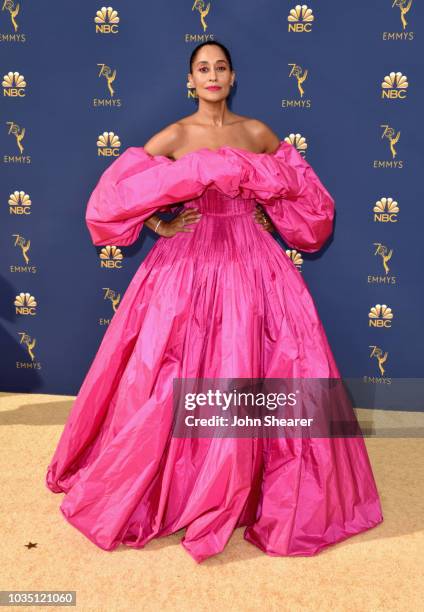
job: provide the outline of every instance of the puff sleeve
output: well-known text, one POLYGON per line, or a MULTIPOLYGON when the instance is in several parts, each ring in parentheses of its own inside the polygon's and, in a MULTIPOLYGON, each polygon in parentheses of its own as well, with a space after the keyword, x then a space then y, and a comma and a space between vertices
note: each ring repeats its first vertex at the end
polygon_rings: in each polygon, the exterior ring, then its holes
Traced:
POLYGON ((127 246, 135 242, 141 230, 144 220, 159 210, 172 209, 177 204, 199 197, 209 186, 229 196, 234 196, 240 193, 240 167, 230 160, 203 149, 186 155, 176 161, 161 155, 154 156, 146 152, 143 147, 129 147, 103 172, 88 201, 85 220, 94 245, 113 244, 117 246, 127 246))
POLYGON ((100 177, 88 200, 85 217, 87 227, 94 245, 100 245, 113 244, 119 246, 126 246, 135 242, 141 230, 143 221, 154 213, 159 207, 150 199, 146 198, 146 188, 149 182, 153 177, 155 169, 160 165, 173 162, 164 156, 151 156, 141 147, 129 147, 107 167, 100 177))
POLYGON ((335 208, 334 200, 322 183, 311 166, 298 152, 295 146, 282 140, 280 146, 274 154, 267 154, 260 156, 252 166, 243 183, 244 190, 251 189, 257 202, 262 205, 273 222, 279 234, 290 247, 307 252, 314 252, 319 250, 326 242, 332 233, 335 208))

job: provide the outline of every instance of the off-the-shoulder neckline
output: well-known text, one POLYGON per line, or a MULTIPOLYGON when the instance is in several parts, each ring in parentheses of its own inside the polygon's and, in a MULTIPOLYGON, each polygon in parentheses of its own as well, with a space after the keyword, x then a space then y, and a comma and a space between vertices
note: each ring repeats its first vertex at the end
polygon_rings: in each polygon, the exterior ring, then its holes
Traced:
POLYGON ((283 146, 293 146, 285 140, 281 140, 277 148, 274 152, 268 153, 258 153, 242 148, 229 145, 223 145, 215 149, 211 149, 207 147, 202 147, 198 149, 188 152, 176 159, 171 158, 167 156, 158 154, 159 155, 153 155, 149 153, 142 147, 144 152, 151 158, 160 158, 168 161, 172 163, 176 163, 184 158, 207 151, 211 153, 218 153, 225 150, 233 151, 248 155, 261 157, 266 156, 272 157, 278 154, 283 146))

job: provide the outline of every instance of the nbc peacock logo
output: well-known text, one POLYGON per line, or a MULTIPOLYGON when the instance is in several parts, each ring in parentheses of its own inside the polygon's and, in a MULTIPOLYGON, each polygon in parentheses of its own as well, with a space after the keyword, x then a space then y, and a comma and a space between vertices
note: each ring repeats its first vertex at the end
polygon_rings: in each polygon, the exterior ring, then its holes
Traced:
POLYGON ((310 32, 312 29, 312 25, 315 19, 312 9, 305 5, 297 5, 290 10, 287 18, 288 24, 288 32, 293 32, 297 33, 302 32, 310 32))
POLYGON ((28 316, 28 315, 32 316, 36 315, 37 302, 34 296, 27 292, 25 293, 22 292, 16 296, 14 301, 15 309, 15 313, 18 315, 28 316))
POLYGON ((305 158, 308 145, 305 137, 298 133, 292 133, 284 138, 284 141, 294 146, 299 153, 305 158))
POLYGON ((99 254, 100 264, 101 269, 121 269, 122 267, 123 255, 121 250, 119 247, 112 245, 107 245, 102 248, 99 254))
POLYGON ((400 72, 391 72, 390 74, 385 76, 381 84, 381 95, 382 99, 405 99, 407 95, 407 90, 409 85, 407 77, 400 72))
POLYGON ((118 34, 119 30, 118 25, 120 22, 118 11, 109 6, 110 7, 103 7, 97 11, 95 17, 94 16, 95 30, 96 34, 118 34))
POLYGON ((368 314, 369 327, 380 328, 390 328, 392 323, 393 317, 394 316, 391 308, 385 304, 377 304, 371 308, 368 314))
POLYGON ((18 191, 16 190, 9 195, 8 203, 9 205, 9 214, 14 215, 27 215, 31 214, 31 206, 32 202, 29 195, 23 191, 18 191))
POLYGON ((25 89, 27 84, 23 75, 16 71, 14 72, 10 71, 4 75, 2 83, 3 87, 3 96, 11 98, 20 98, 25 97, 26 93, 25 89))
POLYGON ((399 206, 397 201, 390 197, 381 197, 375 204, 373 208, 374 217, 373 215, 374 222, 387 223, 396 223, 398 220, 399 206))
POLYGON ((301 253, 294 249, 286 249, 285 252, 286 254, 300 272, 302 272, 301 267, 303 263, 303 259, 301 253))
POLYGON ((119 156, 121 144, 119 136, 112 132, 104 132, 98 136, 97 145, 97 153, 99 157, 115 157, 119 156))

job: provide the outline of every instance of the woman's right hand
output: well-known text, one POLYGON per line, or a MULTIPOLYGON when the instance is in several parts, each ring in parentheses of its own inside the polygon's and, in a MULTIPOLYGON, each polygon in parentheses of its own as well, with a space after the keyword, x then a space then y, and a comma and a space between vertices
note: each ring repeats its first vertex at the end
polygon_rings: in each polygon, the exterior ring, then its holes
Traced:
POLYGON ((191 227, 186 227, 190 224, 197 223, 201 217, 201 213, 198 212, 198 208, 190 207, 178 214, 176 217, 169 221, 162 220, 158 227, 157 232, 160 236, 169 238, 180 232, 193 232, 195 228, 191 227))

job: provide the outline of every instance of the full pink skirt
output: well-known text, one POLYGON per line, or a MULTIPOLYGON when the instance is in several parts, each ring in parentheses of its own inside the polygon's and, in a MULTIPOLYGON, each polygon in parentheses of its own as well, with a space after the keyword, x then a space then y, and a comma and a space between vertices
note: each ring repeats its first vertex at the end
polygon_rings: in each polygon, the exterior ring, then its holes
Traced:
POLYGON ((222 551, 236 527, 245 526, 244 538, 270 555, 313 555, 324 548, 377 525, 383 520, 379 497, 363 438, 291 439, 216 438, 186 439, 171 437, 174 377, 227 378, 231 377, 310 378, 340 377, 319 316, 302 274, 270 234, 262 230, 253 218, 254 200, 227 199, 210 190, 189 205, 198 205, 203 215, 194 232, 159 239, 137 270, 106 332, 75 401, 47 473, 47 485, 53 492, 66 492, 60 508, 67 520, 100 548, 111 551, 120 544, 140 548, 152 539, 186 528, 182 544, 197 563, 222 551))

